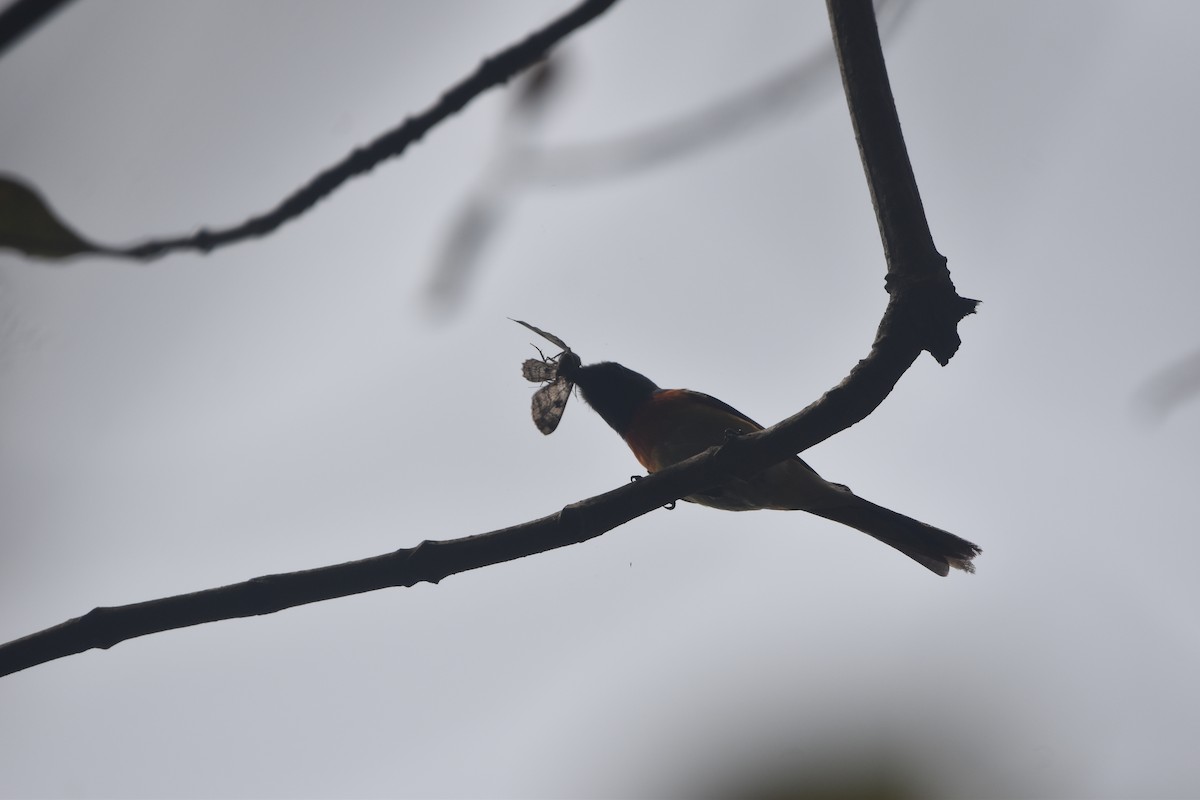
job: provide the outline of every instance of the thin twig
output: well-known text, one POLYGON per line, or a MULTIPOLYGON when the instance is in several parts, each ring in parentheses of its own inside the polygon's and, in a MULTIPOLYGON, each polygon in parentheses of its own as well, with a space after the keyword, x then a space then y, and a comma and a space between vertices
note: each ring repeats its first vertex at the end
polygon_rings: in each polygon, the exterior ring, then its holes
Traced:
POLYGON ((369 171, 385 160, 398 156, 435 126, 462 109, 484 91, 503 84, 518 73, 536 63, 557 43, 610 8, 617 0, 584 0, 578 6, 520 42, 487 59, 468 77, 446 91, 432 107, 405 120, 402 124, 352 152, 338 163, 322 171, 272 209, 232 227, 214 230, 202 229, 191 235, 151 240, 127 247, 101 248, 104 254, 150 260, 171 251, 192 250, 207 251, 268 234, 304 213, 351 178, 369 171))

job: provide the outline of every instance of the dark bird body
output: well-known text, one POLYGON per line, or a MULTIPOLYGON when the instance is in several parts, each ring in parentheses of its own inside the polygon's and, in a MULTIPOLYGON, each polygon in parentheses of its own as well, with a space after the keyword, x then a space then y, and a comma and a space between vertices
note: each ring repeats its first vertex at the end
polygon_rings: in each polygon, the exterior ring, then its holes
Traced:
MULTIPOLYGON (((646 377, 612 361, 583 366, 569 349, 556 369, 559 377, 578 386, 586 402, 623 438, 641 464, 651 473, 686 459, 724 441, 731 431, 754 432, 763 427, 718 399, 702 393, 680 389, 661 389, 646 377)), ((686 497, 687 501, 725 510, 738 511, 761 509, 803 510, 857 529, 896 549, 939 575, 947 575, 951 567, 972 572, 972 559, 981 552, 977 546, 961 538, 858 497, 848 487, 827 481, 801 459, 793 456, 746 480, 738 480, 708 491, 686 497)))

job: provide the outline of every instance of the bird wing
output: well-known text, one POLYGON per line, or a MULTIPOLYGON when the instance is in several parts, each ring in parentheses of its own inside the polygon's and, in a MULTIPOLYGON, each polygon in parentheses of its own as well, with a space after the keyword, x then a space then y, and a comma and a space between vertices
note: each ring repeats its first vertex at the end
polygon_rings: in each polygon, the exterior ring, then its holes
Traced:
MULTIPOLYGON (((655 392, 636 414, 624 438, 639 461, 648 471, 653 472, 684 460, 725 441, 733 433, 750 433, 763 430, 763 426, 726 403, 710 395, 685 389, 670 389, 655 392)), ((815 475, 815 471, 797 456, 793 460, 815 475)))

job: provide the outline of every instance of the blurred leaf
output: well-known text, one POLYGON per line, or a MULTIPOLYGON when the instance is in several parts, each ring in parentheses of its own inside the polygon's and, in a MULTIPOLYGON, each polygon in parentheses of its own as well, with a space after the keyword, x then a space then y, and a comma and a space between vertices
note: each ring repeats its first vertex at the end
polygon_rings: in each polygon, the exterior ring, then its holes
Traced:
POLYGON ((917 780, 914 770, 920 762, 913 762, 915 754, 906 760, 899 751, 893 752, 863 743, 839 748, 816 757, 798 754, 760 753, 761 760, 741 764, 722 774, 721 770, 704 776, 706 785, 684 791, 684 796, 712 799, 739 798, 746 800, 918 800, 930 800, 938 796, 917 780))
POLYGON ((554 98, 557 91, 561 87, 563 76, 563 56, 551 54, 535 65, 524 75, 513 94, 514 111, 524 114, 535 114, 543 111, 554 98))
POLYGON ((428 288, 429 298, 434 304, 432 311, 443 312, 453 311, 459 304, 473 278, 480 260, 479 256, 499 223, 504 205, 492 192, 484 191, 469 199, 466 206, 453 223, 439 257, 428 288))
POLYGON ((104 252, 100 248, 83 239, 58 218, 36 191, 14 177, 0 175, 0 248, 10 248, 31 256, 46 258, 61 258, 88 252, 104 252))

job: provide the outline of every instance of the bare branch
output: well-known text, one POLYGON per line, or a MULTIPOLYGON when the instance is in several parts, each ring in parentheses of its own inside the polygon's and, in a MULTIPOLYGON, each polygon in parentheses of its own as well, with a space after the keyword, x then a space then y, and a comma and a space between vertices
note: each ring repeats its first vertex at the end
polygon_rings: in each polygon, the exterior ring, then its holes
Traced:
POLYGON ((214 230, 202 229, 192 235, 153 240, 126 247, 95 245, 90 249, 74 251, 150 260, 171 251, 196 250, 205 252, 252 238, 264 236, 307 211, 351 178, 369 171, 383 161, 398 156, 435 126, 459 111, 484 91, 507 82, 512 77, 542 59, 555 44, 611 7, 617 0, 584 0, 578 6, 522 41, 485 60, 469 77, 447 90, 430 109, 408 118, 399 126, 354 151, 341 161, 321 172, 270 210, 232 227, 214 230))
POLYGON ((22 38, 65 6, 71 0, 15 0, 0 13, 0 55, 22 38))
POLYGON ((267 234, 306 211, 350 178, 369 171, 384 160, 398 156, 440 122, 461 110, 473 99, 488 89, 501 85, 520 72, 539 61, 558 42, 608 9, 617 0, 584 0, 577 7, 519 43, 483 61, 474 73, 445 92, 436 104, 426 111, 408 118, 398 127, 381 135, 372 142, 354 151, 339 163, 323 171, 269 212, 249 219, 235 227, 214 231, 202 230, 192 236, 148 242, 123 250, 127 254, 140 258, 155 257, 171 250, 196 249, 206 252, 218 247, 267 234))
POLYGON ((447 576, 585 541, 675 499, 687 486, 680 482, 697 473, 695 466, 688 474, 673 470, 566 507, 558 513, 509 528, 453 540, 431 541, 376 557, 311 570, 260 577, 232 585, 123 606, 97 608, 83 616, 0 646, 0 677, 48 661, 95 648, 106 649, 124 640, 158 632, 226 619, 273 613, 286 608, 396 586, 412 586, 419 582, 437 583, 447 576))
POLYGON ((956 324, 975 309, 977 302, 959 297, 951 281, 945 257, 936 250, 922 204, 898 118, 870 0, 826 0, 850 112, 874 206, 887 261, 887 287, 892 297, 875 345, 879 348, 891 323, 906 315, 916 346, 931 353, 944 366, 960 345, 956 324))

